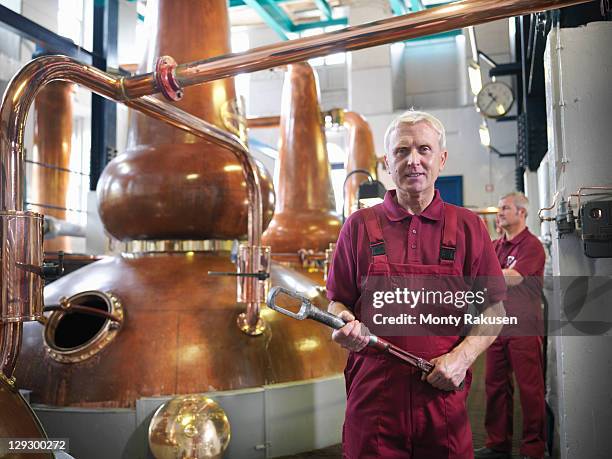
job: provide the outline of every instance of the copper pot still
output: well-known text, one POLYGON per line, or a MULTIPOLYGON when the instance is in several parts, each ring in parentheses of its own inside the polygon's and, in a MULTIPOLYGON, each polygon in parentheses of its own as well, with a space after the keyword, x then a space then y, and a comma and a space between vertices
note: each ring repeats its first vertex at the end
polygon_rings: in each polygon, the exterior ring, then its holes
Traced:
MULTIPOLYGON (((114 237, 138 247, 163 247, 157 251, 143 249, 97 261, 59 279, 45 288, 45 305, 74 304, 83 308, 52 311, 42 333, 40 323, 25 324, 23 346, 16 374, 20 387, 32 389, 32 401, 56 406, 133 408, 138 398, 241 389, 340 374, 347 354, 331 341, 329 330, 315 323, 294 321, 265 308, 260 311, 265 327, 262 335, 252 338, 237 328, 236 317, 246 306, 236 302, 236 278, 208 276, 207 271, 236 272, 236 267, 230 260, 231 239, 244 238, 247 232, 247 197, 242 172, 231 152, 137 114, 131 114, 129 150, 112 161, 103 172, 98 188, 100 214, 106 229, 114 237)), ((146 17, 156 17, 156 38, 151 42, 145 62, 152 62, 158 55, 169 54, 181 62, 230 52, 227 0, 187 1, 177 9, 175 1, 148 2, 155 11, 146 17)), ((227 129, 223 114, 226 108, 236 120, 232 78, 186 89, 180 107, 227 129)), ((272 283, 305 292, 322 308, 328 303, 318 292, 316 283, 294 271, 273 263, 271 271, 272 283)), ((274 207, 271 179, 261 169, 266 227, 274 207)))
POLYGON ((335 199, 332 185, 325 133, 320 109, 318 83, 315 72, 307 62, 288 65, 283 87, 280 123, 279 169, 276 213, 262 237, 263 244, 271 246, 273 259, 301 272, 320 285, 324 285, 325 250, 337 240, 342 222, 335 210, 335 199))
POLYGON ((312 68, 306 63, 288 65, 283 87, 280 123, 279 172, 276 212, 262 239, 263 243, 271 246, 273 254, 290 253, 297 254, 300 249, 309 249, 322 252, 337 239, 341 225, 340 219, 335 211, 335 199, 330 176, 330 166, 327 152, 325 132, 321 120, 321 113, 318 100, 318 84, 312 68))
MULTIPOLYGON (((377 157, 371 128, 365 117, 358 113, 337 108, 321 114, 331 116, 333 125, 344 125, 347 131, 348 139, 348 156, 346 168, 347 175, 357 169, 367 171, 374 179, 377 175, 377 164, 383 160, 377 157)), ((357 194, 360 184, 369 179, 366 173, 362 174, 355 174, 346 181, 344 192, 344 216, 349 215, 358 209, 357 194)), ((249 129, 278 127, 280 123, 280 116, 265 116, 246 119, 249 129)))
MULTIPOLYGON (((131 111, 127 151, 109 163, 100 178, 97 189, 99 212, 107 231, 117 240, 165 240, 184 239, 191 240, 244 238, 246 234, 247 216, 246 194, 242 169, 234 155, 228 150, 135 111, 131 111)), ((189 0, 182 2, 180 8, 172 1, 160 0, 149 4, 147 11, 147 19, 154 22, 151 41, 139 73, 151 71, 154 60, 161 55, 170 55, 181 62, 230 53, 227 3, 219 0, 209 1, 189 0)), ((175 104, 180 108, 221 128, 240 134, 244 132, 245 121, 237 106, 233 77, 185 89, 184 98, 175 104)), ((274 213, 274 192, 271 178, 260 163, 258 170, 262 187, 265 227, 274 213)))

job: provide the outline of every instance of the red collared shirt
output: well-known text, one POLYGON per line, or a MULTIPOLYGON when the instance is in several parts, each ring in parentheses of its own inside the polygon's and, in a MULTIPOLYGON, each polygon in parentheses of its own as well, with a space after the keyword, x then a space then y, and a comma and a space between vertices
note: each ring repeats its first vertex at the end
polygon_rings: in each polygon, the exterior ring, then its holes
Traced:
MULTIPOLYGON (((374 207, 380 219, 388 259, 390 263, 435 265, 439 264, 440 246, 443 224, 444 204, 437 190, 431 204, 419 215, 413 215, 398 204, 395 189, 387 192, 383 203, 374 207)), ((348 218, 341 230, 327 282, 327 297, 332 301, 339 301, 351 309, 360 297, 362 281, 367 274, 369 265, 371 261, 370 248, 362 213, 358 210, 348 218)), ((457 207, 458 224, 457 243, 455 262, 460 264, 464 276, 471 278, 479 276, 503 276, 489 235, 481 219, 474 213, 464 208, 457 207)), ((490 292, 489 299, 492 303, 503 299, 506 292, 501 291, 494 293, 490 292)))
POLYGON ((495 251, 502 269, 507 269, 515 262, 513 269, 520 273, 524 277, 533 276, 542 277, 543 275, 545 260, 545 253, 542 245, 538 238, 526 228, 511 240, 507 240, 506 235, 494 241, 495 251))
POLYGON ((505 333, 509 335, 524 336, 541 336, 544 332, 544 325, 542 321, 542 312, 541 303, 545 257, 545 251, 540 241, 526 228, 511 240, 507 240, 505 236, 494 241, 495 250, 502 268, 506 269, 516 263, 512 268, 524 277, 522 282, 516 286, 507 288, 507 297, 504 303, 507 315, 518 317, 519 326, 510 329, 505 327, 505 333))

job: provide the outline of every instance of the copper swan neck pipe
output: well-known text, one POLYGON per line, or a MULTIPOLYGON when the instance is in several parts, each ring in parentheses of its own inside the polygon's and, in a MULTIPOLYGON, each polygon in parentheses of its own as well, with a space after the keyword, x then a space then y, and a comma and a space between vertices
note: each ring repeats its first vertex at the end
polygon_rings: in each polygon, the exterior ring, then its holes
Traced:
MULTIPOLYGON (((213 80, 288 64, 343 51, 353 51, 365 48, 434 34, 514 16, 586 3, 591 0, 463 0, 418 12, 346 28, 335 32, 304 38, 256 48, 243 53, 236 53, 178 65, 171 72, 171 83, 179 87, 195 85, 213 80)), ((157 86, 155 73, 149 73, 125 79, 122 83, 122 91, 130 98, 158 93, 164 89, 157 86)))
POLYGON ((0 155, 2 170, 0 189, 0 211, 23 210, 24 194, 24 152, 23 143, 26 119, 30 107, 38 91, 50 82, 60 80, 78 83, 105 97, 122 103, 134 109, 217 144, 228 148, 237 155, 245 171, 250 205, 249 209, 248 230, 249 244, 260 245, 262 229, 262 200, 259 185, 259 178, 255 172, 256 166, 246 146, 239 138, 232 134, 152 96, 148 96, 130 100, 121 91, 121 78, 112 75, 64 56, 45 56, 36 59, 27 64, 14 76, 6 90, 0 112, 0 155))

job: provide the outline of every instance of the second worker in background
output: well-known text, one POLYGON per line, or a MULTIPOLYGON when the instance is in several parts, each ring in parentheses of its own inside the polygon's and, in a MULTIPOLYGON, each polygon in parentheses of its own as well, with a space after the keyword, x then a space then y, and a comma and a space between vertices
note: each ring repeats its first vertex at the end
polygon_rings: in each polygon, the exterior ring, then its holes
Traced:
POLYGON ((505 234, 494 242, 495 250, 503 271, 508 290, 505 306, 508 315, 516 315, 519 319, 519 327, 512 333, 503 332, 488 349, 486 355, 486 410, 485 425, 487 432, 486 446, 475 451, 476 459, 511 459, 513 423, 513 396, 514 392, 513 373, 519 387, 523 424, 520 452, 523 458, 540 458, 544 457, 545 441, 545 390, 543 374, 542 337, 543 329, 541 300, 545 254, 542 244, 526 227, 528 200, 522 193, 515 192, 503 196, 499 203, 498 220, 505 234))

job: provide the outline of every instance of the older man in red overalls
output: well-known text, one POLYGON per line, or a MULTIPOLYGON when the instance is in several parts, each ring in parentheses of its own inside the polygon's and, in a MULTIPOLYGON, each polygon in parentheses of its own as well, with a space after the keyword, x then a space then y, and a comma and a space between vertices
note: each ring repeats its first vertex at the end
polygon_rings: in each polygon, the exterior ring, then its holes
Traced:
MULTIPOLYGON (((342 317, 349 323, 332 334, 333 340, 351 351, 345 371, 347 394, 347 405, 343 436, 344 457, 350 459, 382 458, 387 459, 412 458, 469 458, 473 456, 472 437, 465 404, 471 378, 469 368, 479 354, 491 344, 496 336, 478 336, 477 328, 463 339, 458 336, 408 336, 387 338, 397 345, 435 363, 435 369, 424 379, 418 371, 365 348, 368 333, 360 320, 364 309, 371 306, 362 303, 365 283, 374 277, 395 276, 406 278, 416 275, 429 277, 460 276, 471 278, 502 275, 490 238, 482 221, 470 211, 444 203, 433 186, 447 159, 444 128, 440 121, 427 113, 408 111, 390 125, 385 136, 386 164, 397 190, 387 192, 383 204, 358 211, 348 218, 340 234, 327 283, 329 311, 342 317), (464 379, 466 390, 457 390, 464 379)), ((489 292, 489 311, 504 314, 500 303, 506 292, 502 289, 489 292)))

